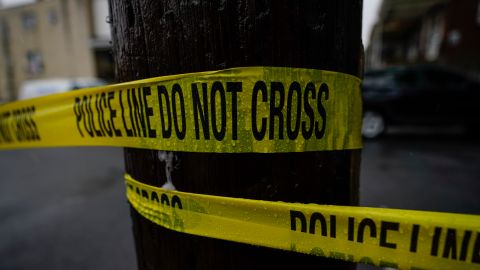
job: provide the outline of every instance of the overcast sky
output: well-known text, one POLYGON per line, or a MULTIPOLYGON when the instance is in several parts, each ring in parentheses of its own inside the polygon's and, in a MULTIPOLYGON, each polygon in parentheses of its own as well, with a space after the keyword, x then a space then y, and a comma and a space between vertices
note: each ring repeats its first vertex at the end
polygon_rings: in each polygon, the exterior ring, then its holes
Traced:
POLYGON ((14 6, 29 3, 36 2, 33 0, 0 0, 0 3, 4 6, 14 6))
POLYGON ((382 0, 364 0, 363 15, 363 20, 362 37, 365 49, 366 48, 367 48, 369 40, 371 30, 376 21, 377 21, 379 8, 381 4, 382 0))
MULTIPOLYGON (((363 24, 362 37, 364 44, 365 48, 368 46, 369 36, 372 28, 377 19, 378 11, 380 5, 382 0, 364 0, 363 17, 363 24)), ((35 0, 0 0, 0 2, 5 6, 9 6, 29 3, 35 0)), ((334 0, 328 0, 331 1, 336 1, 334 0)))

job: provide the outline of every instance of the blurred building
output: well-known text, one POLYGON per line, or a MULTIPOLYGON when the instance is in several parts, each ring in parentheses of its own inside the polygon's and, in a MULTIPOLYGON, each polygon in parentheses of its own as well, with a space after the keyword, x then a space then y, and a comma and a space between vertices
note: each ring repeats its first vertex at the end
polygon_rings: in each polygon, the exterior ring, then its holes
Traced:
POLYGON ((379 19, 372 31, 366 57, 367 68, 379 68, 390 65, 409 63, 437 63, 471 71, 480 76, 480 0, 383 0, 379 14, 379 19))
POLYGON ((14 100, 17 96, 19 87, 23 81, 33 79, 69 77, 100 77, 108 80, 113 78, 113 61, 109 51, 109 43, 110 37, 109 26, 106 22, 108 14, 108 0, 40 0, 18 6, 0 8, 0 101, 14 100))

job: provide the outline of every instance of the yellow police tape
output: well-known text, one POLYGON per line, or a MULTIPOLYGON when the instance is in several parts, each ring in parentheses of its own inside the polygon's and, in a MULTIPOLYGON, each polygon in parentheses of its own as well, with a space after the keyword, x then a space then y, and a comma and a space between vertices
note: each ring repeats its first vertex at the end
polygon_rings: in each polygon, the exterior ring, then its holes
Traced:
MULTIPOLYGON (((153 149, 168 151, 241 153, 246 152, 269 153, 361 149, 361 116, 360 79, 346 74, 319 70, 281 67, 247 67, 215 71, 167 76, 81 90, 0 105, 0 149, 69 146, 114 146, 153 149)), ((127 197, 134 208, 147 219, 172 230, 209 237, 376 265, 413 269, 480 269, 480 216, 413 211, 261 201, 176 192, 141 184, 126 175, 127 197)))
POLYGON ((360 130, 361 126, 361 111, 360 80, 356 77, 341 73, 319 70, 281 67, 247 67, 215 71, 167 76, 80 90, 1 105, 0 110, 0 149, 67 146, 120 146, 174 151, 238 153, 245 152, 295 152, 352 149, 361 148, 360 130))
POLYGON ((393 267, 404 269, 480 269, 480 216, 419 211, 292 203, 263 201, 196 194, 168 190, 143 184, 135 180, 130 175, 125 175, 128 201, 143 216, 153 222, 166 228, 185 233, 255 245, 298 252, 320 256, 387 267, 393 267))

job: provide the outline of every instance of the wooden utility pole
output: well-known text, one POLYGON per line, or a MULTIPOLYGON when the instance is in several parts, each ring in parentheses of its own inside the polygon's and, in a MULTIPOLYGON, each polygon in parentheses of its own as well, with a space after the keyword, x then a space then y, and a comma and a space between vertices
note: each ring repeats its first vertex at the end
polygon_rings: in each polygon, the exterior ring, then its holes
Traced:
MULTIPOLYGON (((127 81, 157 76, 249 66, 273 66, 296 67, 329 70, 360 76, 362 0, 312 0, 308 1, 266 0, 176 0, 110 0, 112 22, 113 50, 118 81, 127 81)), ((346 205, 358 205, 358 187, 360 150, 318 152, 258 154, 253 153, 235 154, 173 152, 172 179, 176 188, 181 191, 196 193, 277 201, 346 205)), ((284 269, 289 266, 298 269, 314 266, 318 269, 349 269, 353 266, 346 262, 189 235, 171 231, 151 223, 131 209, 139 269, 284 269)), ((136 179, 150 185, 161 186, 166 180, 166 164, 162 157, 167 153, 151 150, 125 149, 126 171, 136 179)))

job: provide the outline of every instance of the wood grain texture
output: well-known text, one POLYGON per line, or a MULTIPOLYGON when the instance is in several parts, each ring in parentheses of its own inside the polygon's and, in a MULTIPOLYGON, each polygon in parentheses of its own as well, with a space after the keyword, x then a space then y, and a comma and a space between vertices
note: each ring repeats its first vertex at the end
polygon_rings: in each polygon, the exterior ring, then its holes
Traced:
MULTIPOLYGON (((164 75, 247 66, 285 66, 331 70, 360 76, 362 0, 317 1, 277 0, 266 1, 236 0, 205 1, 201 0, 170 1, 148 0, 110 0, 113 41, 113 52, 116 65, 116 75, 119 82, 164 75)), ((358 205, 358 190, 360 150, 275 154, 232 154, 175 152, 174 167, 172 177, 175 186, 179 191, 277 201, 348 205, 358 205)), ((276 269, 312 267, 319 269, 352 269, 352 264, 305 255, 177 233, 162 228, 149 222, 132 209, 131 213, 135 238, 139 269, 276 269)), ((159 160, 158 151, 134 149, 125 149, 126 171, 136 179, 148 184, 160 186, 166 181, 165 163, 159 160)))

